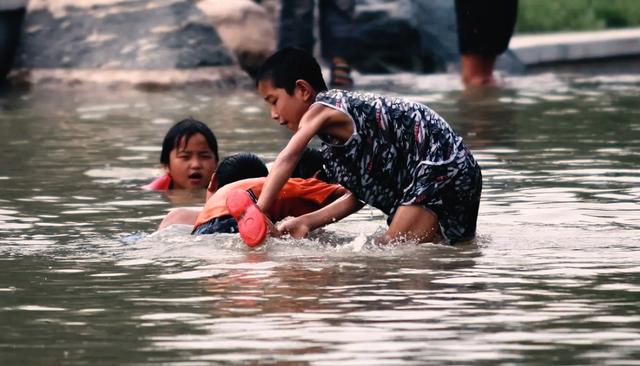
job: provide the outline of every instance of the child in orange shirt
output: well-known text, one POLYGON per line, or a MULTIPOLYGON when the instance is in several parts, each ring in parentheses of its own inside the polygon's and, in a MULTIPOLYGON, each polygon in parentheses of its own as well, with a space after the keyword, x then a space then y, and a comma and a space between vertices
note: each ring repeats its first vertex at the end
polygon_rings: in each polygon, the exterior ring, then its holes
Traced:
MULTIPOLYGON (((264 182, 268 173, 266 166, 256 155, 248 153, 240 153, 224 159, 213 176, 208 194, 209 196, 203 210, 195 210, 184 208, 178 208, 171 211, 160 224, 161 229, 173 224, 194 224, 193 234, 197 235, 219 233, 239 233, 238 225, 227 206, 229 199, 233 200, 237 198, 234 193, 240 192, 258 197, 261 193, 264 182)), ((309 149, 305 154, 296 170, 303 178, 290 178, 285 184, 283 189, 266 214, 271 221, 276 222, 286 218, 311 214, 318 220, 324 220, 322 209, 329 204, 339 199, 346 199, 350 196, 349 192, 339 185, 329 184, 317 178, 309 177, 312 172, 317 172, 321 166, 317 165, 320 161, 319 152, 309 149)), ((271 235, 278 236, 279 232, 271 226, 271 235)))

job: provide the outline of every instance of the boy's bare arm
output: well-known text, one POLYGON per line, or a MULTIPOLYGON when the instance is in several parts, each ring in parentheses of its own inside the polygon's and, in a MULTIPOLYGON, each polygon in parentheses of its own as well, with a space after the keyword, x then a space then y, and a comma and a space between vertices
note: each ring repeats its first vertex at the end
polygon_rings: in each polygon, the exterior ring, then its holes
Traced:
POLYGON ((280 153, 273 164, 264 185, 257 203, 258 207, 264 212, 269 209, 277 197, 279 192, 290 177, 304 150, 310 141, 323 127, 330 117, 330 109, 321 105, 313 105, 305 114, 300 122, 298 130, 294 134, 286 146, 280 153))
POLYGON ((320 209, 293 219, 287 220, 278 225, 278 230, 284 233, 289 233, 294 237, 301 237, 306 236, 309 232, 318 228, 337 221, 357 211, 363 207, 362 203, 356 199, 354 195, 350 192, 346 191, 344 195, 328 205, 320 209))

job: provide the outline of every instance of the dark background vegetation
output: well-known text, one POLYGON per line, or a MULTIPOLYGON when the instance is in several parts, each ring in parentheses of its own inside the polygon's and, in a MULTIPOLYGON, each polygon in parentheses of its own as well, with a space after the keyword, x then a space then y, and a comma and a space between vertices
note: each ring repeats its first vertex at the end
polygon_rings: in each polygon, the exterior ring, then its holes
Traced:
POLYGON ((525 33, 536 33, 540 32, 597 30, 640 26, 640 1, 636 0, 520 0, 518 20, 516 26, 516 32, 525 33))

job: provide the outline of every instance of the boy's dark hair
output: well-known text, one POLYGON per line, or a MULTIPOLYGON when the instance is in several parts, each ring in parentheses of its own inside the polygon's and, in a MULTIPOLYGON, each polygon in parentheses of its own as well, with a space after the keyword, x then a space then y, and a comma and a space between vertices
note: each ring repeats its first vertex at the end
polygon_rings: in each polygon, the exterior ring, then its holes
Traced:
POLYGON ((285 47, 275 53, 264 62, 258 71, 256 78, 256 83, 265 80, 270 80, 275 88, 283 88, 289 95, 293 95, 296 81, 300 79, 307 81, 317 93, 328 90, 326 84, 322 76, 322 73, 319 65, 312 55, 300 49, 291 47, 285 47))
POLYGON ((319 150, 307 147, 303 152, 299 161, 297 165, 293 171, 291 177, 294 178, 310 178, 316 176, 316 178, 326 181, 326 177, 324 173, 323 164, 323 159, 322 154, 319 150), (321 173, 317 176, 315 174, 319 172, 321 173))
POLYGON ((219 160, 217 140, 213 132, 202 122, 191 118, 187 118, 180 121, 171 128, 164 137, 160 159, 161 164, 169 165, 170 157, 170 153, 173 149, 178 147, 182 138, 185 137, 185 144, 187 144, 190 138, 194 135, 198 133, 202 134, 205 138, 209 147, 213 153, 217 162, 219 160))
POLYGON ((257 156, 251 153, 239 153, 225 158, 220 163, 216 171, 216 175, 218 183, 218 188, 230 183, 240 180, 245 179, 261 177, 266 177, 268 174, 268 170, 264 162, 257 156))

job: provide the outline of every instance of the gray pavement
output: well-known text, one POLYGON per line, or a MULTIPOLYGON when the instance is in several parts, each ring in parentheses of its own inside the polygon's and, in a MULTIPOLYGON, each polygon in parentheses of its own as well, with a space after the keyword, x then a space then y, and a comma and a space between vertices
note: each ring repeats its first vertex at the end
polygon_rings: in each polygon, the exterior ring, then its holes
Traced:
POLYGON ((624 29, 597 31, 539 34, 517 34, 512 37, 509 48, 512 53, 522 63, 525 68, 543 64, 561 64, 579 62, 587 60, 595 60, 636 57, 640 59, 640 28, 626 28, 624 29))

